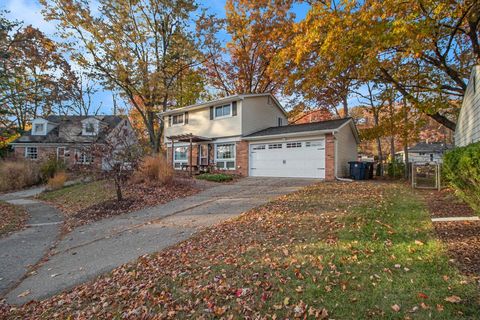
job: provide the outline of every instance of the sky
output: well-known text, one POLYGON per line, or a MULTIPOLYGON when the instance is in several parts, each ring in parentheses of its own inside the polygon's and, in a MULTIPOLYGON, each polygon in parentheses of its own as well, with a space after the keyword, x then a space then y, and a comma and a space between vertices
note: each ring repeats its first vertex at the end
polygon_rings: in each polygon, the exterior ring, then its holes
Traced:
MULTIPOLYGON (((39 29, 49 37, 55 40, 57 37, 55 36, 56 28, 55 22, 46 22, 41 13, 41 6, 38 0, 0 0, 0 10, 8 10, 7 17, 12 20, 22 21, 26 25, 31 25, 39 29)), ((102 105, 101 110, 101 114, 107 114, 112 112, 112 93, 100 90, 93 98, 97 105, 102 105)), ((210 12, 215 14, 220 17, 225 17, 225 0, 199 0, 201 5, 208 8, 210 12)), ((302 4, 300 5, 296 5, 293 10, 296 15, 296 20, 301 20, 306 14, 308 10, 308 4, 302 4)), ((356 103, 352 99, 351 103, 356 103)))

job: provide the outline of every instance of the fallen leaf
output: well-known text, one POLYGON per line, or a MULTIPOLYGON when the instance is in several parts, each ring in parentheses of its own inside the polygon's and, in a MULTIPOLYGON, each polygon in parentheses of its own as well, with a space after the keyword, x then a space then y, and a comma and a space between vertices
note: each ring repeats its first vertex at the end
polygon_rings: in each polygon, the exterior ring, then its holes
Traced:
POLYGON ((418 297, 424 299, 428 299, 428 296, 425 294, 421 292, 420 291, 417 295, 418 297))
POLYGON ((391 309, 395 312, 399 312, 401 308, 398 304, 395 304, 391 306, 391 309))
POLYGON ((289 302, 290 298, 288 297, 284 298, 284 301, 283 302, 285 306, 289 304, 289 302))
POLYGON ((30 294, 32 292, 29 290, 27 290, 23 292, 18 295, 17 297, 24 297, 30 294))
POLYGON ((451 296, 450 296, 444 299, 446 301, 452 303, 457 303, 461 302, 462 299, 460 297, 453 295, 451 296))

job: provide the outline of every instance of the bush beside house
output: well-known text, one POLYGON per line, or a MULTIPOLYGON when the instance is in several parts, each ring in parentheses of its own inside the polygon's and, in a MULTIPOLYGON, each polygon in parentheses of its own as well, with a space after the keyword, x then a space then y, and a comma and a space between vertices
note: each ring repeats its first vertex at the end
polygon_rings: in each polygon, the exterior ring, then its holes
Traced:
POLYGON ((447 182, 463 200, 469 204, 477 213, 480 213, 480 142, 479 142, 463 147, 457 148, 447 153, 444 158, 444 176, 447 182))

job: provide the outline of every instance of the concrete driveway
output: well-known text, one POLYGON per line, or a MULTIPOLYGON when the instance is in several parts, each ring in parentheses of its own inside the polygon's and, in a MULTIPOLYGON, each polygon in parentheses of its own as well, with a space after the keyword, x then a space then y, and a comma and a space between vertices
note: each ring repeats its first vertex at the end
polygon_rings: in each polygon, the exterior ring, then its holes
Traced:
POLYGON ((180 199, 158 206, 96 222, 76 229, 59 242, 48 261, 38 268, 36 274, 27 277, 15 288, 5 295, 8 303, 21 304, 34 299, 42 299, 55 294, 92 279, 99 275, 146 254, 153 253, 186 239, 201 229, 239 215, 243 212, 266 203, 277 197, 297 190, 302 187, 318 182, 320 180, 280 178, 244 178, 235 183, 218 185, 207 189, 196 195, 180 199))

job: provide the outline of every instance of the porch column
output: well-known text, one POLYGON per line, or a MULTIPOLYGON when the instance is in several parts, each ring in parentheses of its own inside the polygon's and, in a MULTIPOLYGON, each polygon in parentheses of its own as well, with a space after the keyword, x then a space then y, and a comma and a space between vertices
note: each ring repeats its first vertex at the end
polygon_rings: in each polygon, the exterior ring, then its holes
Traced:
POLYGON ((174 159, 174 140, 172 137, 171 142, 171 151, 172 163, 172 167, 175 168, 174 159))
POLYGON ((189 152, 190 150, 189 155, 189 166, 190 176, 192 176, 193 160, 192 162, 193 158, 193 148, 192 137, 190 137, 190 143, 189 152))

